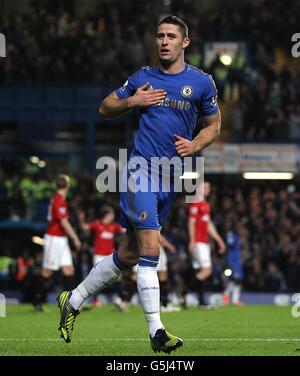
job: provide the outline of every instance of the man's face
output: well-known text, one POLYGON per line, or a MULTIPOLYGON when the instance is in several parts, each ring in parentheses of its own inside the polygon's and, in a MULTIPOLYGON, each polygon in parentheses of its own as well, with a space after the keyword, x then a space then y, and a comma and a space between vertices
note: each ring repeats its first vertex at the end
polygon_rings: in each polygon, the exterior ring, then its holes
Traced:
POLYGON ((184 38, 178 25, 168 24, 162 24, 158 26, 156 37, 156 44, 158 49, 158 53, 159 59, 161 63, 166 65, 170 65, 178 60, 183 54, 185 49, 189 44, 189 38, 184 38))
POLYGON ((114 212, 111 212, 111 211, 107 213, 103 219, 103 221, 105 224, 109 224, 113 222, 115 218, 114 212))

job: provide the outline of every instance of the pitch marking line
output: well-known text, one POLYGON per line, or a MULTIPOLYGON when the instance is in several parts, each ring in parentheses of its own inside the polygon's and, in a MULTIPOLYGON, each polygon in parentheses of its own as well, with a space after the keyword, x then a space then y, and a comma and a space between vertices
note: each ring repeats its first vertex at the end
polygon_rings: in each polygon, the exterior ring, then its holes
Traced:
MULTIPOLYGON (((211 341, 220 342, 237 342, 235 341, 244 342, 287 342, 285 341, 292 342, 300 342, 300 338, 188 338, 183 340, 186 342, 207 342, 211 341)), ((129 342, 133 341, 144 342, 148 342, 148 339, 134 338, 118 338, 114 339, 106 338, 82 339, 81 338, 77 339, 73 339, 73 343, 80 342, 129 342)), ((8 342, 12 341, 27 342, 63 342, 62 339, 48 338, 44 339, 40 338, 0 338, 0 342, 8 342)))

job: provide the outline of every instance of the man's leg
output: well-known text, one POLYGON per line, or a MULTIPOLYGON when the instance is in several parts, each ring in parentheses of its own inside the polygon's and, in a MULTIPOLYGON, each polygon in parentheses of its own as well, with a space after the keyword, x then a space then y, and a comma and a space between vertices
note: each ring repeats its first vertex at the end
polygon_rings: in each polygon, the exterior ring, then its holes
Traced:
POLYGON ((99 292, 112 283, 115 282, 123 270, 134 265, 138 262, 138 256, 139 252, 138 245, 134 232, 127 231, 120 243, 119 249, 111 255, 107 256, 100 262, 95 265, 85 280, 80 283, 72 292, 72 294, 69 299, 73 307, 78 310, 85 300, 89 297, 99 292))
POLYGON ((197 243, 194 251, 192 255, 193 261, 193 267, 195 271, 196 282, 196 288, 198 295, 199 302, 199 306, 205 306, 206 304, 204 296, 205 290, 205 282, 212 272, 211 261, 211 257, 209 245, 204 243, 197 243))
POLYGON ((241 290, 241 281, 237 279, 236 278, 233 282, 232 300, 232 303, 235 305, 239 305, 241 304, 240 300, 241 290))
POLYGON ((65 289, 68 290, 72 290, 74 287, 74 277, 75 271, 74 266, 63 266, 62 268, 63 280, 63 284, 65 289))
POLYGON ((233 291, 234 286, 234 282, 231 280, 228 282, 223 294, 223 304, 229 304, 230 302, 230 298, 233 291))
POLYGON ((160 289, 157 271, 157 267, 159 260, 159 255, 160 249, 159 245, 160 237, 160 232, 157 230, 138 230, 137 234, 140 250, 140 256, 137 277, 137 283, 140 301, 143 307, 146 320, 148 322, 149 330, 151 337, 154 337, 157 330, 159 329, 163 329, 164 327, 160 319, 160 289))
POLYGON ((72 292, 65 291, 60 294, 58 298, 58 305, 60 309, 61 319, 59 328, 62 337, 66 342, 70 342, 76 316, 79 314, 79 309, 86 299, 102 290, 116 280, 125 268, 135 265, 138 261, 138 256, 139 252, 138 245, 135 235, 129 231, 124 236, 120 244, 119 250, 95 265, 85 280, 78 285, 72 292))
POLYGON ((45 268, 43 268, 40 275, 37 276, 36 279, 33 304, 34 306, 36 311, 43 311, 43 307, 42 305, 43 303, 49 287, 50 280, 53 274, 54 273, 50 270, 45 268))
POLYGON ((199 306, 205 306, 206 304, 204 296, 205 292, 205 282, 207 278, 211 275, 212 271, 212 269, 210 268, 203 268, 198 272, 196 273, 197 285, 197 290, 199 302, 199 306))
POLYGON ((160 232, 157 230, 138 230, 137 235, 140 251, 140 255, 137 276, 137 283, 140 301, 143 308, 145 317, 148 324, 152 349, 156 352, 161 351, 169 353, 177 348, 182 346, 183 343, 181 339, 167 332, 162 323, 160 317, 160 289, 157 271, 157 267, 159 259, 160 244, 160 232))

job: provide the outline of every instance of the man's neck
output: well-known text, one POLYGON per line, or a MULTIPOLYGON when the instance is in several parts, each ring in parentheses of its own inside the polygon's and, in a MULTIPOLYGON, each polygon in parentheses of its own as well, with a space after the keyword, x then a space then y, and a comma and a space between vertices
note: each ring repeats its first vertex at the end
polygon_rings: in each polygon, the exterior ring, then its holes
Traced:
POLYGON ((185 63, 184 59, 181 59, 168 66, 167 65, 163 65, 160 61, 159 66, 160 68, 163 73, 170 74, 176 74, 182 72, 185 68, 185 63))
POLYGON ((59 194, 64 198, 66 198, 67 194, 67 191, 63 189, 59 189, 57 192, 59 194))

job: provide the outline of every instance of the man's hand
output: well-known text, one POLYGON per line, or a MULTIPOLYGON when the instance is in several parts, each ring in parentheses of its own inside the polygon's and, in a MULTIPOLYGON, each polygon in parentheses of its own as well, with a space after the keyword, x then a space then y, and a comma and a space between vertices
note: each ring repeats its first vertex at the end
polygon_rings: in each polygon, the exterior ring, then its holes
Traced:
POLYGON ((194 151, 194 146, 193 142, 186 139, 182 137, 175 134, 174 133, 175 140, 176 138, 175 144, 176 150, 178 154, 182 157, 190 156, 194 154, 195 150, 194 151))
POLYGON ((194 253, 195 252, 196 244, 195 242, 189 242, 188 249, 190 253, 194 253))
POLYGON ((224 254, 226 250, 226 246, 224 242, 220 242, 218 245, 219 247, 219 252, 220 254, 224 254))
POLYGON ((81 248, 82 244, 80 240, 78 239, 80 238, 77 238, 73 239, 73 242, 76 250, 79 251, 81 248))
POLYGON ((145 108, 159 103, 160 102, 165 99, 167 94, 165 90, 163 89, 148 90, 150 85, 149 81, 142 86, 138 88, 134 95, 128 98, 128 102, 131 107, 145 108))

